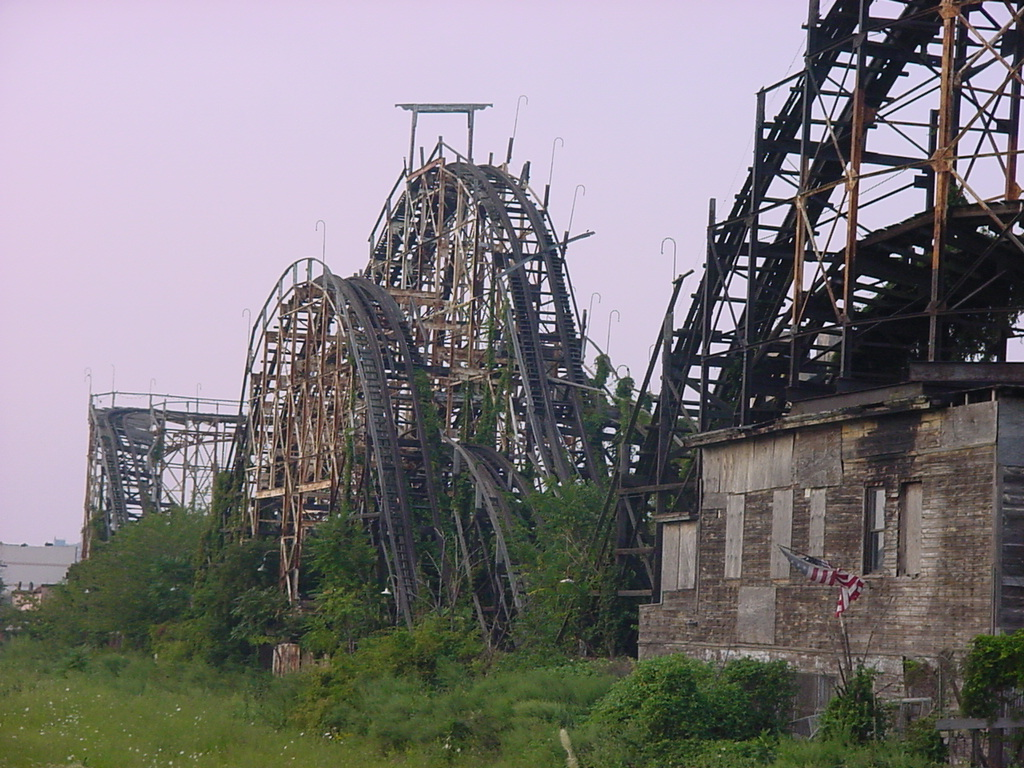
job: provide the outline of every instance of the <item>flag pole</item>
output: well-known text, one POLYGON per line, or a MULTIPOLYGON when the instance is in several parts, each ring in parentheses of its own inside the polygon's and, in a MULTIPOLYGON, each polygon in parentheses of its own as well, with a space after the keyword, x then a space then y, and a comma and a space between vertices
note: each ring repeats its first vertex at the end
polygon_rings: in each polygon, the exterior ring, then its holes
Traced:
POLYGON ((850 646, 849 637, 843 613, 838 616, 841 633, 841 640, 843 657, 840 666, 840 675, 842 684, 844 689, 852 678, 852 655, 850 646))
POLYGON ((844 688, 853 677, 852 654, 849 637, 843 614, 853 600, 857 599, 865 587, 864 579, 854 574, 850 574, 822 559, 798 553, 786 546, 778 545, 783 554, 793 567, 815 583, 839 586, 840 590, 834 614, 839 620, 841 649, 840 654, 840 675, 844 688))

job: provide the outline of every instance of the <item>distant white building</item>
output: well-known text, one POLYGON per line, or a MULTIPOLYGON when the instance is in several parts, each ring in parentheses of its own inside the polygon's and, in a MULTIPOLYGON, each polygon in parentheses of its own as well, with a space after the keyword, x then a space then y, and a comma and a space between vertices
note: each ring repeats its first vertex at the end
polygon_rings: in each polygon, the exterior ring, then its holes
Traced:
POLYGON ((63 581, 70 566, 80 560, 81 548, 78 544, 69 545, 59 539, 44 546, 32 546, 0 543, 0 580, 3 584, 3 595, 5 599, 17 592, 37 592, 63 581))

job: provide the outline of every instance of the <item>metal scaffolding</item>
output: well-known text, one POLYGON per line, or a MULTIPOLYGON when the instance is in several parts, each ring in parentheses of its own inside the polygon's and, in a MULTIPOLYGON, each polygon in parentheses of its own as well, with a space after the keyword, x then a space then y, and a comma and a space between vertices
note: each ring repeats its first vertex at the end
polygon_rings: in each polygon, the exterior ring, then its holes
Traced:
POLYGON ((837 0, 824 12, 810 1, 804 67, 799 73, 758 92, 753 166, 727 217, 719 221, 712 202, 704 275, 681 326, 662 333, 659 346, 665 363, 653 428, 637 436, 632 463, 618 478, 619 547, 641 546, 651 515, 688 514, 696 493, 685 437, 693 432, 765 422, 784 414, 797 399, 904 380, 912 361, 1005 361, 1010 340, 1022 336, 1019 319, 1024 306, 1024 210, 1017 178, 1024 47, 1024 6, 1020 1, 837 0))
POLYGON ((210 507, 215 474, 229 466, 228 458, 239 421, 238 402, 137 393, 113 392, 90 395, 89 424, 90 429, 83 543, 83 557, 87 557, 94 539, 106 540, 122 526, 147 514, 158 513, 176 507, 204 512, 210 507))

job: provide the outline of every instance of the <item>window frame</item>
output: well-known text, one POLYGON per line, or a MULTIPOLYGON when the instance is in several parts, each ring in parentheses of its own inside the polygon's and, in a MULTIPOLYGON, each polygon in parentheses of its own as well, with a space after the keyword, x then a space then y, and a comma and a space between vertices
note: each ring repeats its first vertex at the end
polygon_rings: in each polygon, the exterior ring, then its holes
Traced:
POLYGON ((885 562, 886 494, 885 485, 873 485, 865 487, 864 502, 863 527, 863 546, 862 569, 864 574, 878 574, 884 572, 885 562))

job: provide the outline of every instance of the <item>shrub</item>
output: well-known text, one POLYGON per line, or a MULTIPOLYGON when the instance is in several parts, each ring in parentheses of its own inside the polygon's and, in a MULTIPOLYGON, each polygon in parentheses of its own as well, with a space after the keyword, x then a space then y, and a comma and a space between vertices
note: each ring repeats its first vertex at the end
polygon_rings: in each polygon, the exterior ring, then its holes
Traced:
POLYGON ((1003 706, 1016 698, 1016 692, 1024 688, 1024 630, 1008 635, 980 635, 974 638, 964 664, 964 680, 962 696, 962 709, 964 714, 971 717, 990 718, 995 717, 1003 706))
POLYGON ((821 735, 824 739, 857 744, 880 740, 884 738, 890 714, 889 709, 874 695, 874 686, 875 670, 859 667, 829 702, 820 720, 821 735))
POLYGON ((785 724, 793 693, 793 674, 785 663, 745 659, 732 662, 721 669, 681 655, 672 655, 639 662, 632 675, 617 682, 595 708, 583 738, 583 749, 595 766, 688 764, 695 754, 712 755, 718 753, 704 742, 721 741, 718 750, 732 750, 723 743, 727 740, 760 744, 759 750, 735 748, 752 760, 764 759, 763 745, 785 724))
POLYGON ((467 667, 471 667, 482 654, 483 646, 474 627, 460 617, 433 614, 422 618, 412 629, 392 628, 365 640, 355 654, 335 658, 339 662, 363 677, 408 676, 435 687, 448 687, 467 667))
POLYGON ((339 656, 330 669, 317 670, 305 676, 306 691, 300 711, 303 724, 343 737, 367 738, 384 753, 424 750, 433 753, 438 763, 454 760, 456 756, 485 755, 490 763, 496 754, 515 755, 516 764, 557 765, 565 760, 556 736, 560 727, 575 727, 613 684, 605 662, 579 662, 546 669, 494 666, 485 674, 466 662, 460 633, 442 640, 451 630, 441 632, 435 626, 430 644, 416 637, 417 631, 395 630, 378 637, 353 654, 339 656), (427 663, 422 653, 429 647, 441 650, 433 664, 427 663), (537 758, 533 764, 524 760, 523 754, 537 758))
POLYGON ((905 742, 909 751, 931 762, 939 764, 947 764, 949 755, 949 749, 941 734, 935 727, 939 717, 938 713, 934 713, 926 717, 917 719, 908 725, 905 735, 905 742))
POLYGON ((705 684, 711 673, 710 666, 678 654, 653 659, 639 663, 632 675, 616 683, 595 709, 592 720, 610 731, 619 730, 645 742, 708 737, 710 728, 708 699, 705 684))
POLYGON ((329 654, 339 649, 352 651, 360 639, 388 624, 387 609, 375 577, 377 566, 377 553, 363 528, 353 519, 340 512, 316 528, 307 543, 306 557, 308 565, 306 577, 315 599, 315 610, 306 617, 306 632, 302 639, 303 646, 314 653, 329 654))
POLYGON ((913 751, 905 744, 893 741, 886 741, 857 745, 831 740, 818 740, 810 741, 785 739, 779 742, 772 768, 933 768, 941 764, 913 751))
MULTIPOLYGON (((254 596, 261 591, 266 592, 268 599, 275 580, 272 568, 264 568, 272 549, 268 543, 260 540, 252 540, 211 549, 196 578, 192 604, 183 622, 160 633, 169 648, 177 645, 184 646, 183 654, 194 656, 208 663, 221 666, 255 661, 261 635, 270 636, 276 629, 269 626, 262 632, 256 630, 251 609, 257 607, 259 602, 254 596), (240 602, 242 595, 248 596, 240 602)), ((270 611, 263 614, 278 619, 280 612, 270 611)))
POLYGON ((788 723, 796 690, 794 670, 785 662, 780 660, 764 662, 748 658, 739 658, 730 661, 723 667, 722 676, 725 680, 738 686, 743 692, 745 735, 741 738, 749 739, 765 731, 774 733, 781 732, 788 723))

